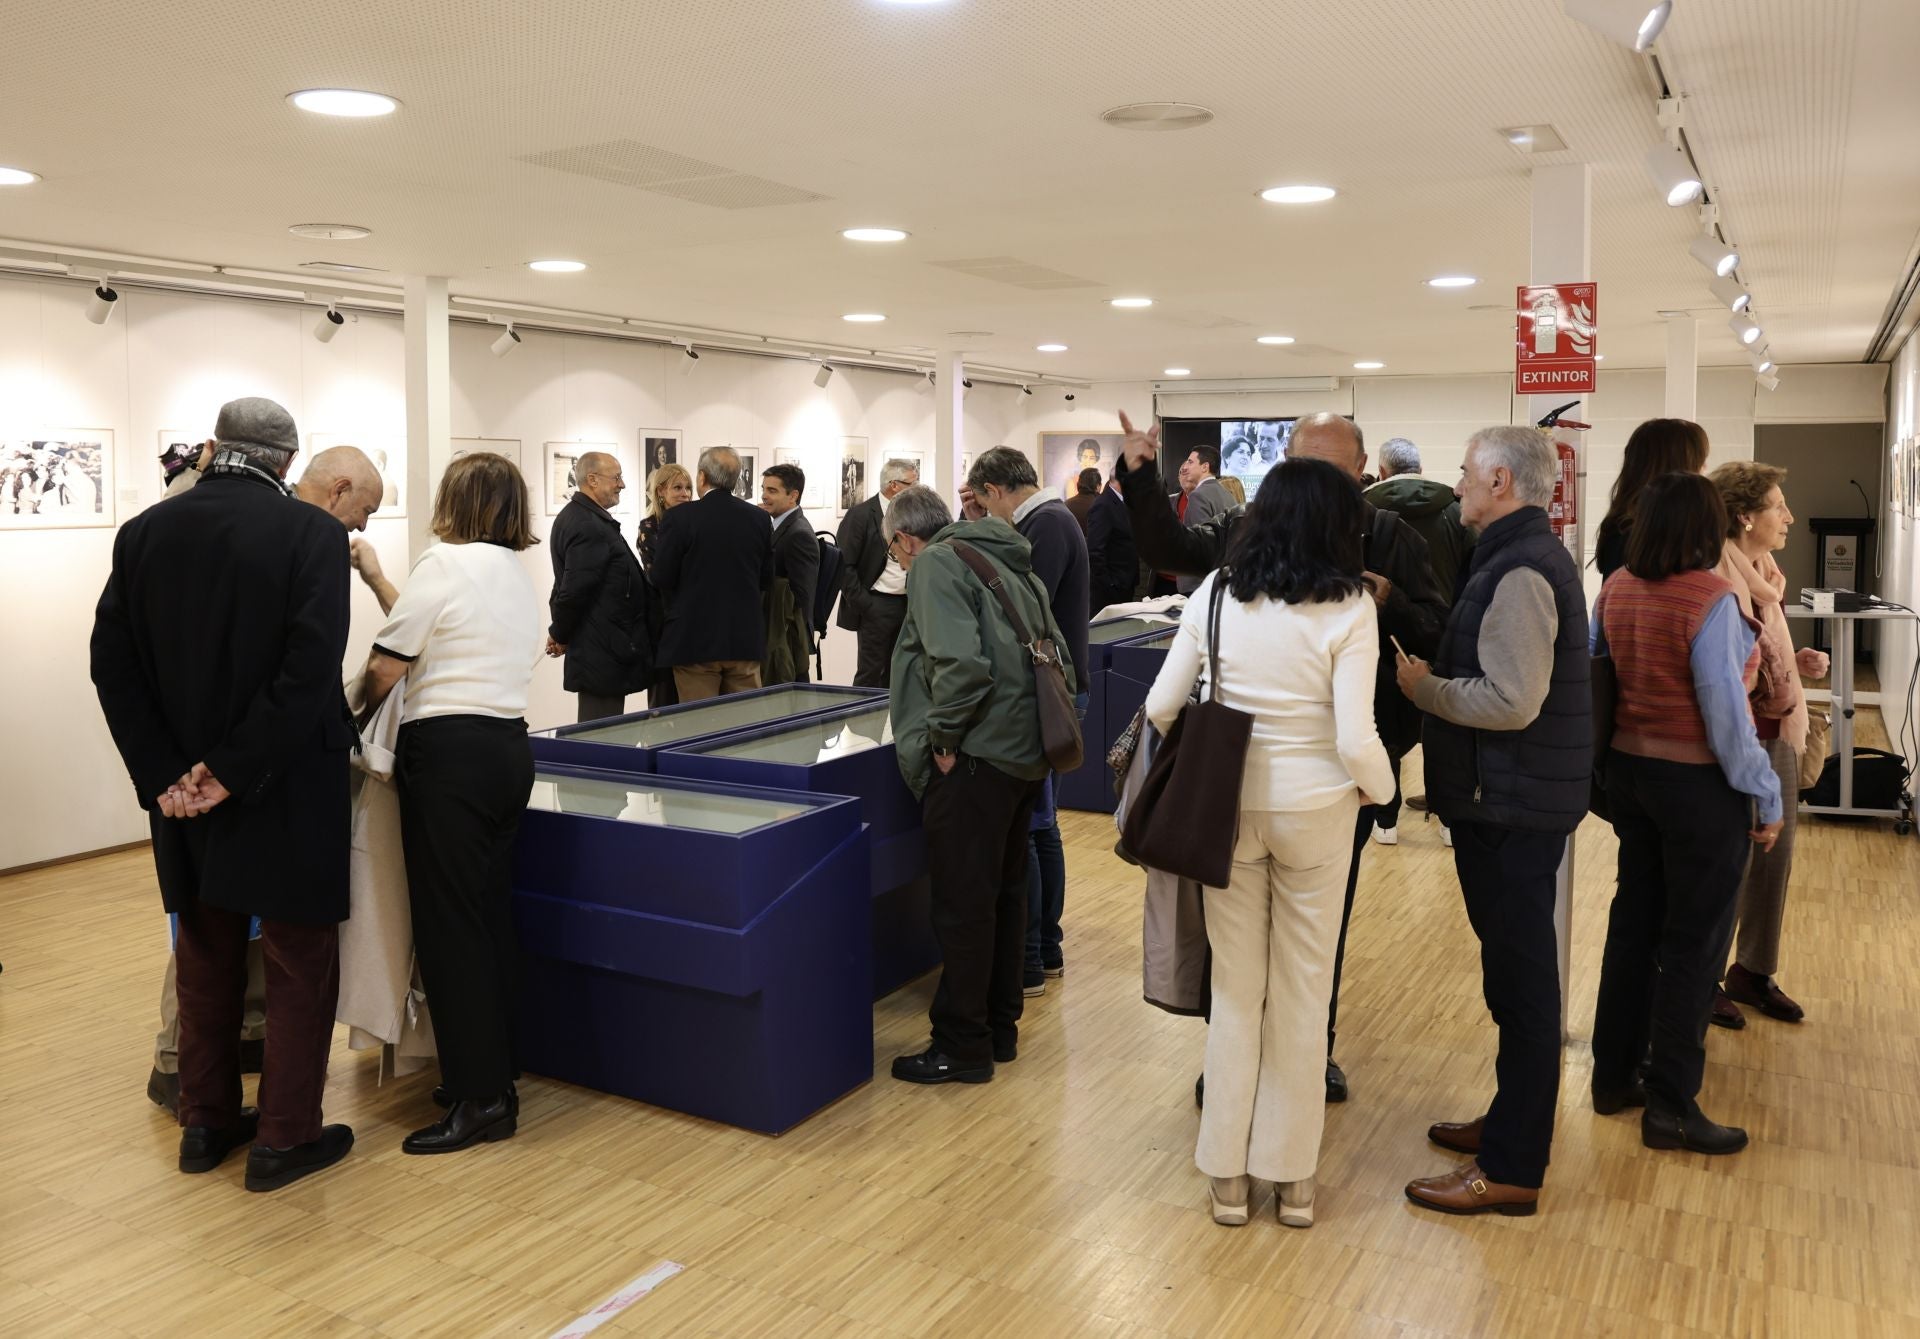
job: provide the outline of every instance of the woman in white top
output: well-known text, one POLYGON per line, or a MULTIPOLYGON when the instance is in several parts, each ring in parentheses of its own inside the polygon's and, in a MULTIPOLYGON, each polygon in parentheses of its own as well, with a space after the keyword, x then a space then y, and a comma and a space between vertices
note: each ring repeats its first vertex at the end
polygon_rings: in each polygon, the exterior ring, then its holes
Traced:
POLYGON ((516 1127, 515 997, 518 951, 511 918, 512 850, 533 781, 533 762, 524 719, 530 679, 545 647, 544 610, 516 552, 533 544, 526 484, 514 465, 499 455, 476 453, 453 460, 439 484, 432 529, 441 542, 423 553, 376 640, 367 671, 368 701, 374 707, 406 676, 396 769, 415 949, 432 1015, 442 1079, 434 1098, 447 1108, 442 1119, 406 1137, 404 1152, 448 1152, 511 1136, 516 1127))
POLYGON ((1214 1220, 1234 1226, 1248 1221, 1250 1175, 1275 1183, 1279 1221, 1298 1228, 1311 1225, 1313 1186, 1323 1128, 1325 1038, 1335 952, 1358 806, 1387 800, 1395 790, 1387 753, 1376 732, 1372 703, 1378 655, 1375 603, 1362 584, 1364 505, 1355 484, 1330 464, 1299 458, 1267 473, 1228 560, 1189 597, 1180 630, 1146 702, 1148 717, 1167 732, 1206 670, 1214 585, 1226 579, 1229 589, 1221 603, 1217 701, 1253 716, 1230 884, 1206 893, 1206 923, 1212 961, 1212 999, 1197 1166, 1209 1176, 1214 1220))

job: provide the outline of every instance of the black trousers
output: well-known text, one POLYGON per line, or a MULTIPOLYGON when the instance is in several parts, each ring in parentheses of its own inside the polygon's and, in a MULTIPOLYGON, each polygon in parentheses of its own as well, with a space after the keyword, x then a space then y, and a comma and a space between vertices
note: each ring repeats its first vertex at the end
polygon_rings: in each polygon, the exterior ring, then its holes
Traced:
POLYGON ((1023 1007, 1022 979, 1028 911, 1028 828, 1042 782, 1020 780, 983 761, 961 753, 949 774, 934 772, 923 795, 923 817, 931 876, 931 921, 944 963, 929 1013, 934 1048, 968 1065, 990 1060, 994 1044, 1014 1044, 1023 1007))
POLYGON ((1353 908, 1361 859, 1368 845, 1375 817, 1379 810, 1377 806, 1361 805, 1358 811, 1339 934, 1333 972, 1332 989, 1328 1014, 1328 1057, 1332 1058, 1334 1049, 1339 995, 1349 925, 1353 908))
POLYGON ((577 694, 578 702, 577 721, 581 723, 609 718, 625 714, 625 696, 613 696, 581 692, 577 694))
POLYGON ((1390 764, 1395 786, 1394 795, 1390 801, 1374 808, 1373 821, 1377 826, 1387 829, 1396 829, 1403 803, 1403 797, 1401 789, 1401 757, 1390 755, 1390 764))
POLYGON ((511 918, 512 852, 518 825, 533 786, 533 761, 524 721, 477 716, 447 716, 406 723, 399 733, 397 777, 416 952, 431 1012, 443 1083, 455 1100, 487 1101, 503 1093, 517 1076, 515 1007, 519 970, 517 942, 511 918))
POLYGON ((1753 818, 1751 800, 1727 784, 1719 766, 1667 762, 1613 751, 1607 760, 1607 788, 1619 841, 1618 883, 1610 914, 1594 1023, 1594 1089, 1624 1089, 1650 1046, 1651 1060, 1646 1079, 1649 1108, 1672 1114, 1691 1114, 1701 1085, 1712 996, 1731 942, 1738 895, 1752 848, 1748 833, 1753 818))
POLYGON ((886 688, 890 686, 891 661, 895 645, 906 614, 907 598, 903 595, 884 595, 869 591, 864 594, 857 633, 858 647, 854 686, 886 688))
POLYGON ((1475 823, 1452 824, 1455 862, 1470 922, 1481 943, 1484 998, 1499 1032, 1496 1072, 1497 1091, 1485 1117, 1478 1163, 1489 1180, 1538 1189, 1549 1161, 1561 1066, 1561 1000, 1557 940, 1553 920, 1557 871, 1565 852, 1566 836, 1475 823))

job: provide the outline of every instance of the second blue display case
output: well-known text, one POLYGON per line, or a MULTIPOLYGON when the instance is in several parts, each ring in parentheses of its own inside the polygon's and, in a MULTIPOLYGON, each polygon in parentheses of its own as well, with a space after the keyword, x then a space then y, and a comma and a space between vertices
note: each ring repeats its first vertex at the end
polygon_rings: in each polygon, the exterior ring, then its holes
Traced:
POLYGON ((704 700, 532 732, 530 738, 536 762, 576 765, 630 773, 655 772, 654 757, 659 750, 695 740, 885 699, 883 690, 835 685, 790 683, 704 700))
POLYGON ((1105 755, 1113 737, 1105 735, 1106 703, 1113 653, 1119 645, 1168 632, 1174 625, 1161 621, 1128 616, 1095 623, 1089 628, 1088 709, 1083 725, 1084 753, 1081 767, 1058 778, 1057 807, 1091 812, 1113 812, 1116 803, 1105 755))

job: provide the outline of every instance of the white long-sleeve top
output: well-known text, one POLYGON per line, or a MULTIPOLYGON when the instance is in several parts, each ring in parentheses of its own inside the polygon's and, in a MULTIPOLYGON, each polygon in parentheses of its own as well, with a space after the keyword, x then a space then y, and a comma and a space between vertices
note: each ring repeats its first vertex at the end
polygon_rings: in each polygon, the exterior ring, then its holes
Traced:
MULTIPOLYGON (((1242 791, 1242 809, 1261 811, 1307 811, 1333 804, 1357 785, 1365 803, 1387 802, 1395 791, 1389 757, 1375 727, 1373 697, 1379 652, 1375 601, 1363 592, 1335 602, 1290 604, 1262 597, 1244 605, 1228 593, 1222 603, 1218 702, 1254 716, 1242 791)), ((1146 702, 1148 718, 1163 733, 1170 728, 1197 682, 1205 682, 1211 598, 1216 572, 1190 595, 1180 627, 1146 702)))

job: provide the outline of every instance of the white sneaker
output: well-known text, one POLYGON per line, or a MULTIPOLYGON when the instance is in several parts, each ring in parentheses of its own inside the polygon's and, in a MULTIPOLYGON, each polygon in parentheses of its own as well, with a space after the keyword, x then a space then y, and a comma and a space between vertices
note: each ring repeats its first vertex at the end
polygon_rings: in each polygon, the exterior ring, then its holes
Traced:
POLYGON ((1299 1181, 1279 1183, 1275 1185, 1275 1202, 1279 1222, 1286 1226, 1298 1228, 1310 1228, 1314 1222, 1313 1203, 1315 1188, 1315 1179, 1311 1177, 1299 1181))
POLYGON ((1442 842, 1444 847, 1449 848, 1453 848, 1453 842, 1450 830, 1446 825, 1442 824, 1441 829, 1442 842))
POLYGON ((1227 1178, 1210 1178, 1209 1192, 1213 1219, 1218 1224, 1232 1226, 1245 1225, 1249 1220, 1250 1178, 1244 1174, 1227 1178))
POLYGON ((1397 828, 1385 827, 1375 824, 1372 831, 1372 838, 1375 843, 1385 846, 1397 845, 1398 841, 1397 828))

